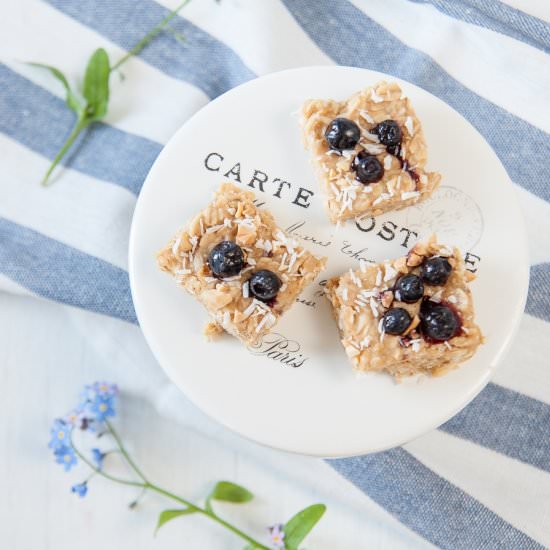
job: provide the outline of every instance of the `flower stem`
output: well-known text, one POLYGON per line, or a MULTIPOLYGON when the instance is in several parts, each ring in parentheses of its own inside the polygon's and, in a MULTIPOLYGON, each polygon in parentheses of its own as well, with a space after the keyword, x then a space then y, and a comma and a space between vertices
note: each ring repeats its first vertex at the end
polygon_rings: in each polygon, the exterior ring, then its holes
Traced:
POLYGON ((108 420, 105 420, 105 423, 109 431, 116 443, 122 455, 130 466, 139 477, 145 482, 147 482, 147 479, 132 459, 123 444, 121 439, 116 431, 108 420))
POLYGON ((237 528, 216 515, 215 514, 197 506, 186 500, 149 482, 146 482, 148 488, 153 491, 165 496, 186 506, 198 513, 200 513, 208 517, 212 520, 218 523, 255 547, 261 550, 271 550, 267 546, 263 545, 237 528))
POLYGON ((205 515, 260 550, 271 550, 263 545, 236 527, 219 517, 209 510, 202 508, 150 482, 141 471, 131 457, 125 448, 117 432, 107 419, 105 423, 117 446, 131 468, 142 480, 142 482, 136 482, 115 477, 108 474, 98 468, 78 451, 71 439, 72 446, 77 456, 98 474, 110 480, 118 483, 140 487, 145 491, 150 490, 173 500, 189 508, 195 512, 205 515))
POLYGON ((191 1, 189 0, 184 0, 157 25, 152 29, 130 50, 111 67, 110 71, 112 72, 116 70, 129 59, 129 58, 138 54, 158 35, 179 12, 183 7, 191 1))
POLYGON ((83 115, 80 115, 77 119, 76 123, 64 144, 58 152, 44 176, 41 183, 45 186, 48 182, 50 176, 57 165, 62 159, 68 151, 82 131, 90 124, 90 120, 83 115))
POLYGON ((71 446, 78 457, 86 464, 97 474, 103 477, 112 481, 120 484, 138 487, 145 488, 145 483, 122 479, 111 475, 98 468, 89 460, 81 453, 75 445, 71 434, 71 446))

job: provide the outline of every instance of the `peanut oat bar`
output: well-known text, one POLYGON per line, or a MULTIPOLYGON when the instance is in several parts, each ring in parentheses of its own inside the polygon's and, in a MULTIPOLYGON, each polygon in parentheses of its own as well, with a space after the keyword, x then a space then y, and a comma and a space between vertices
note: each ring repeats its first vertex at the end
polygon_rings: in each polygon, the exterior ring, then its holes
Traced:
MULTIPOLYGON (((240 189, 231 183, 224 183, 215 194, 214 200, 181 231, 158 254, 157 259, 160 269, 173 275, 181 286, 203 304, 215 322, 227 332, 237 337, 246 345, 253 345, 272 329, 282 314, 291 307, 304 288, 314 281, 325 263, 325 259, 315 257, 282 231, 277 225, 269 212, 254 205, 254 193, 240 189)), ((216 336, 217 328, 209 325, 205 333, 210 337, 216 336)))
POLYGON ((444 374, 472 356, 482 341, 482 334, 475 322, 471 291, 466 284, 475 277, 466 268, 459 249, 439 245, 433 237, 425 243, 417 243, 405 257, 375 265, 362 263, 359 269, 330 280, 327 284, 327 295, 333 305, 333 312, 340 331, 342 344, 354 368, 358 371, 385 371, 397 378, 421 373, 444 374))
POLYGON ((306 101, 302 109, 302 126, 304 146, 312 153, 312 160, 327 197, 327 208, 330 219, 333 223, 363 216, 376 216, 386 212, 404 208, 427 198, 437 189, 441 178, 440 174, 426 171, 427 149, 421 124, 410 104, 409 98, 403 97, 400 87, 395 83, 382 82, 359 92, 342 102, 318 99, 306 101))

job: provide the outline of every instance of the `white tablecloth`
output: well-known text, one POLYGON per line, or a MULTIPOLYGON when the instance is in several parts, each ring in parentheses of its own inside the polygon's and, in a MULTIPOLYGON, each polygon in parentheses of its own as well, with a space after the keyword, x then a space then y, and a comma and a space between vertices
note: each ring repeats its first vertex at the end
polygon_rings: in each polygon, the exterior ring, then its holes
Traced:
POLYGON ((197 410, 169 383, 145 346, 137 346, 130 332, 138 329, 121 321, 105 319, 107 331, 96 331, 98 315, 34 299, 0 293, 0 380, 2 391, 2 413, 0 417, 0 548, 7 550, 94 550, 98 548, 143 550, 181 548, 214 550, 243 548, 240 540, 201 518, 192 517, 174 521, 152 536, 159 511, 174 505, 155 496, 146 497, 138 508, 130 511, 127 506, 137 493, 101 479, 92 480, 85 500, 70 493, 70 485, 84 476, 85 468, 67 474, 54 462, 47 444, 51 420, 74 406, 81 384, 101 379, 117 380, 122 390, 117 426, 140 464, 152 479, 185 497, 199 501, 217 479, 229 479, 251 489, 257 498, 246 506, 219 505, 222 514, 258 537, 266 537, 265 526, 285 520, 302 508, 314 502, 325 502, 329 510, 305 543, 307 548, 325 550, 391 548, 397 550, 430 547, 322 461, 265 449, 219 427, 197 410), (108 332, 117 336, 107 340, 101 336, 108 332), (160 388, 154 396, 149 393, 149 387, 160 388))

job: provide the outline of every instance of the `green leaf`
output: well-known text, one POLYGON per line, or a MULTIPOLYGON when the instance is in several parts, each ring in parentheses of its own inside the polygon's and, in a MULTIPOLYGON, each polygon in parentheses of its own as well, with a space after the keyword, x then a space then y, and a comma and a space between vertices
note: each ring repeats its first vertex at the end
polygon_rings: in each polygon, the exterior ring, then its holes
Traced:
POLYGON ((299 512, 288 521, 283 528, 285 535, 285 548, 288 550, 297 550, 299 545, 322 517, 326 510, 326 506, 323 504, 314 504, 299 512))
POLYGON ((214 500, 238 503, 243 503, 252 500, 253 494, 243 487, 227 481, 219 481, 216 485, 207 500, 214 500))
POLYGON ((185 509, 179 509, 165 510, 160 513, 155 532, 156 533, 163 525, 172 520, 183 515, 188 515, 196 512, 191 508, 187 508, 185 509))
POLYGON ((78 114, 82 111, 83 107, 79 98, 73 91, 70 86, 64 74, 58 69, 52 66, 45 64, 30 62, 29 65, 48 70, 63 86, 66 92, 66 102, 69 108, 73 111, 78 114))
POLYGON ((110 68, 108 55, 104 49, 100 48, 94 52, 89 61, 86 70, 84 80, 83 95, 87 102, 86 111, 87 118, 94 120, 98 120, 104 117, 107 111, 109 96, 109 82, 110 68))

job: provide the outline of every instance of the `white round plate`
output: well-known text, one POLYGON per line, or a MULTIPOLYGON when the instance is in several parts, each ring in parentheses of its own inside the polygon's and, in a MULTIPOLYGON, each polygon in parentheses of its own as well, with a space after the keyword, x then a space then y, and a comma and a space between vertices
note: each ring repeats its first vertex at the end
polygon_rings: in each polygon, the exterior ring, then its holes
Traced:
POLYGON ((251 81, 212 101, 181 128, 162 151, 146 179, 135 209, 130 241, 130 282, 139 323, 154 354, 173 382, 203 411, 234 431, 257 442, 284 450, 325 457, 357 455, 378 451, 402 444, 445 422, 482 391, 510 342, 524 307, 528 283, 528 267, 525 229, 511 182, 494 152, 478 132, 462 117, 442 101, 414 85, 374 71, 344 67, 310 67, 276 73, 251 81), (196 301, 156 267, 155 255, 184 223, 205 206, 221 182, 230 180, 247 189, 251 180, 258 196, 281 226, 300 239, 311 252, 330 258, 320 281, 358 265, 358 257, 377 261, 402 255, 419 239, 437 231, 440 241, 460 247, 478 276, 472 285, 478 321, 487 339, 474 358, 442 378, 420 378, 398 383, 385 374, 355 375, 341 346, 327 300, 320 295, 319 281, 312 285, 257 349, 249 350, 229 335, 209 344, 201 334, 208 315, 196 301), (410 98, 424 127, 429 150, 429 167, 443 173, 442 188, 426 203, 363 222, 361 230, 353 221, 338 229, 329 223, 323 208, 323 198, 301 141, 297 112, 308 97, 341 99, 382 79, 396 80, 410 98), (313 192, 307 208, 298 205, 309 192, 313 192), (268 179, 259 192, 257 179, 268 179))

